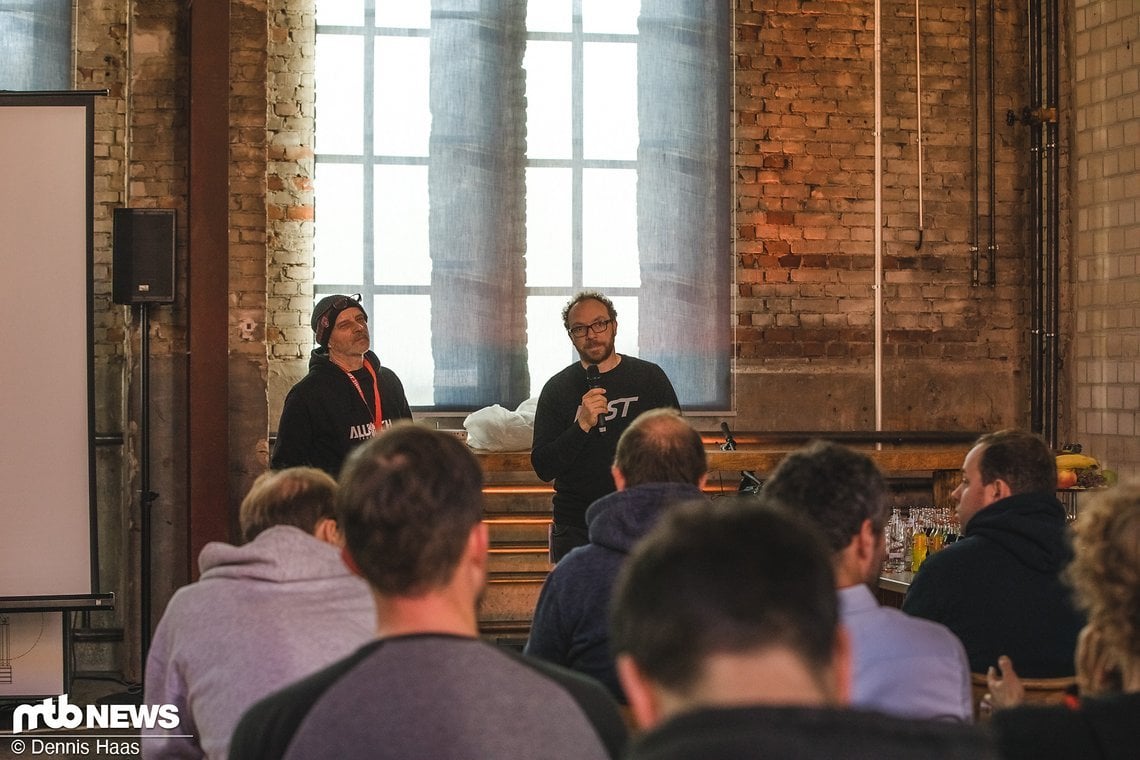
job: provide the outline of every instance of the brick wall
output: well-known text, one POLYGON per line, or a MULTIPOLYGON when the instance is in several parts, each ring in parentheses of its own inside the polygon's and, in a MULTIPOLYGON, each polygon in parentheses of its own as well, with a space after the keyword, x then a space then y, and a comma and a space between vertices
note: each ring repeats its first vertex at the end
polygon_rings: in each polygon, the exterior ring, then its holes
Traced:
POLYGON ((267 193, 270 232, 266 253, 268 257, 268 305, 267 340, 269 355, 269 429, 276 430, 284 394, 306 371, 312 340, 309 318, 312 302, 313 182, 315 29, 313 0, 274 0, 269 11, 269 171, 267 193))
POLYGON ((1072 145, 1074 308, 1069 325, 1074 331, 1074 415, 1071 421, 1072 438, 1108 466, 1135 476, 1140 470, 1140 448, 1135 441, 1140 428, 1140 172, 1140 7, 1130 0, 1071 0, 1071 70, 1073 84, 1072 145))
MULTIPOLYGON (((739 427, 762 429, 874 429, 875 107, 873 3, 738 1, 737 2, 736 31, 737 84, 736 97, 739 427)), ((970 201, 969 2, 937 0, 921 3, 924 240, 918 251, 919 213, 914 2, 883 2, 881 23, 882 215, 884 418, 885 429, 983 429, 1022 421, 1025 390, 1020 374, 1025 304, 1020 260, 1025 241, 1023 136, 1003 123, 1005 110, 1022 105, 1017 67, 999 67, 994 88, 999 122, 995 133, 997 244, 996 287, 971 286, 970 201)), ((999 8, 995 43, 999 61, 1024 60, 1024 21, 1018 12, 999 8)), ((985 164, 981 166, 982 213, 988 209, 985 164)), ((981 159, 985 162, 987 131, 983 123, 981 159)), ((988 40, 978 42, 983 56, 988 40)))

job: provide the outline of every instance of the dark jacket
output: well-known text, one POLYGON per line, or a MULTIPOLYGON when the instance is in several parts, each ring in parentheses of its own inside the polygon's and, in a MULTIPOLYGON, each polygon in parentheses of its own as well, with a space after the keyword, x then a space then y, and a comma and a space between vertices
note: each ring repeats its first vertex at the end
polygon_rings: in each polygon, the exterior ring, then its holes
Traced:
POLYGON ((992 727, 1003 755, 1008 760, 1133 760, 1140 752, 1140 693, 1091 698, 1082 698, 1080 708, 1029 706, 995 712, 992 721, 992 727))
MULTIPOLYGON (((286 396, 271 461, 272 470, 301 465, 317 467, 336 477, 343 463, 351 449, 371 438, 375 431, 371 374, 365 370, 354 373, 361 387, 359 393, 344 370, 331 362, 327 348, 317 347, 311 354, 308 374, 293 387, 286 396)), ((411 419, 411 413, 402 384, 396 374, 380 364, 378 357, 369 350, 363 357, 373 366, 379 382, 383 423, 385 427, 400 419, 411 419)))
POLYGON ((907 613, 939 622, 950 628, 963 643, 973 672, 982 674, 1004 654, 1010 656, 1020 676, 1035 678, 1073 675, 1075 645, 1085 617, 1074 608, 1070 590, 1059 576, 1072 557, 1066 529, 1064 509, 1054 496, 1047 494, 1019 494, 998 501, 978 512, 966 526, 962 539, 929 557, 916 575, 901 609, 907 613))
POLYGON ((974 725, 899 718, 862 710, 766 706, 711 709, 700 709, 678 715, 636 739, 627 755, 627 760, 822 760, 995 760, 997 755, 988 736, 974 725))
POLYGON ((634 544, 650 530, 669 504, 703 497, 696 485, 677 483, 648 483, 610 494, 594 503, 586 513, 590 543, 573 550, 558 563, 547 578, 539 597, 525 653, 594 677, 607 686, 615 697, 624 702, 625 698, 617 678, 608 641, 608 607, 614 582, 619 570, 634 544))

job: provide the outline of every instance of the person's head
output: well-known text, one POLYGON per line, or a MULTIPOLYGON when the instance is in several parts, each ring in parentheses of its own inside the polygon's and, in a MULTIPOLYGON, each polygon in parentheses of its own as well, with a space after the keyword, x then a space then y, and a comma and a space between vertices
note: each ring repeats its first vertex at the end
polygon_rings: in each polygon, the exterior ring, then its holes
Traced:
POLYGON ((836 559, 838 572, 842 564, 855 563, 850 569, 858 578, 840 578, 841 585, 851 585, 876 578, 884 559, 884 531, 889 513, 886 481, 876 465, 868 456, 833 442, 817 441, 786 456, 764 484, 762 490, 765 496, 807 517, 820 529, 836 559))
POLYGON ((1131 481, 1097 494, 1081 506, 1074 530, 1074 559, 1066 571, 1068 580, 1074 588, 1078 605, 1088 613, 1088 625, 1096 630, 1114 666, 1133 684, 1140 678, 1140 481, 1131 481))
POLYGON ((846 640, 839 627, 838 605, 829 551, 816 530, 799 516, 762 498, 735 498, 681 503, 666 513, 646 538, 637 545, 620 572, 612 599, 610 639, 622 682, 638 723, 646 728, 684 709, 730 704, 823 704, 845 701, 848 682, 846 640), (759 677, 769 665, 780 677, 759 677))
POLYGON ((699 433, 683 418, 677 409, 661 408, 648 411, 638 416, 622 434, 617 446, 612 472, 619 490, 653 482, 687 483, 698 486, 703 484, 707 471, 707 457, 699 433))
POLYGON ((265 472, 256 479, 241 503, 239 510, 239 524, 243 542, 249 542, 266 529, 280 525, 291 526, 335 544, 339 537, 336 530, 334 503, 337 487, 336 481, 324 471, 309 467, 293 467, 281 470, 265 472))
POLYGON ((958 502, 958 518, 963 529, 978 512, 999 500, 1014 495, 1031 493, 1050 494, 1055 492, 1057 480, 1056 461, 1054 453, 1040 436, 1022 430, 1008 429, 981 436, 966 456, 962 468, 962 480, 952 495, 958 502))
POLYGON ((369 349, 370 341, 367 314, 360 300, 359 294, 349 296, 337 294, 324 297, 314 307, 311 319, 311 324, 317 345, 328 348, 331 354, 360 355, 369 349))
POLYGON ((474 529, 482 525, 482 471, 473 453, 456 436, 407 422, 394 425, 353 451, 341 474, 336 510, 348 553, 357 570, 379 594, 397 597, 418 596, 447 585, 464 555, 474 529))
POLYGON ((564 326, 583 363, 601 364, 613 355, 618 324, 617 319, 617 312, 611 300, 599 292, 585 291, 575 295, 563 308, 562 315, 564 326))

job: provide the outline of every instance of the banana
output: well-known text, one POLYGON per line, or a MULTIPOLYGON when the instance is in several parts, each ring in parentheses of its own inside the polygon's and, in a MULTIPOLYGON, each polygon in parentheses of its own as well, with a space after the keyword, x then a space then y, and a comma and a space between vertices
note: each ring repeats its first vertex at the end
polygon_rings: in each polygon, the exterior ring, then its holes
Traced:
POLYGON ((1073 454, 1070 453, 1057 455, 1056 460, 1056 465, 1058 469, 1081 469, 1098 467, 1098 463, 1095 458, 1082 454, 1073 454))

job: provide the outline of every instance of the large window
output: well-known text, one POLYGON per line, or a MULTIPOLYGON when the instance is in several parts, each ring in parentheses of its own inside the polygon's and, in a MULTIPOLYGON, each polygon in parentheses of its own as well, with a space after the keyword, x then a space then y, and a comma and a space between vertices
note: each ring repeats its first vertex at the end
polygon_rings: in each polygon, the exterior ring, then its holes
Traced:
POLYGON ((413 407, 443 411, 468 410, 495 403, 512 408, 539 391, 547 378, 577 358, 561 325, 560 308, 579 289, 601 290, 613 299, 619 312, 618 350, 658 362, 670 376, 686 409, 726 410, 730 405, 731 327, 731 224, 729 3, 698 0, 317 0, 315 291, 364 293, 372 319, 374 350, 402 378, 413 407))
POLYGON ((72 0, 0 0, 0 67, 0 90, 29 91, 53 91, 70 90, 72 86, 72 39, 71 32, 72 0))

